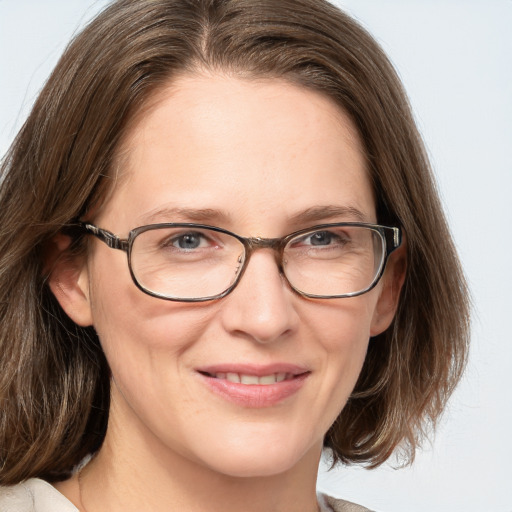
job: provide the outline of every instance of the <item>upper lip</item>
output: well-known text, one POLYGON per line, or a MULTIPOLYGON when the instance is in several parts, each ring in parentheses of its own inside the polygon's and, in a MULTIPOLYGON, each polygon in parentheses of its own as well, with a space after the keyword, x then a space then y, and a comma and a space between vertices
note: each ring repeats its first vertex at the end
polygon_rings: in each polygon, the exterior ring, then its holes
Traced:
POLYGON ((300 375, 311 371, 306 367, 288 363, 276 363, 261 365, 246 363, 223 363, 219 364, 203 366, 196 368, 199 373, 214 375, 220 373, 236 373, 244 375, 251 375, 260 377, 272 374, 283 373, 290 374, 294 376, 300 375))

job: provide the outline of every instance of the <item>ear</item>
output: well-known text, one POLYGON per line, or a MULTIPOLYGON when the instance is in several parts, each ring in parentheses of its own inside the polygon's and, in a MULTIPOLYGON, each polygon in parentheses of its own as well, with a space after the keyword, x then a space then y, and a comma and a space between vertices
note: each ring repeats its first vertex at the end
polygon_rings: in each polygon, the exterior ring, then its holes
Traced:
POLYGON ((52 238, 45 248, 45 269, 48 276, 48 283, 50 288, 60 305, 69 317, 77 324, 84 327, 92 325, 92 314, 89 293, 89 280, 87 270, 86 258, 72 253, 70 249, 72 240, 69 236, 59 233, 52 238))
POLYGON ((401 290, 405 280, 407 263, 405 238, 400 247, 391 254, 388 260, 384 274, 382 278, 383 283, 372 320, 370 334, 372 337, 382 333, 390 326, 398 307, 401 290))

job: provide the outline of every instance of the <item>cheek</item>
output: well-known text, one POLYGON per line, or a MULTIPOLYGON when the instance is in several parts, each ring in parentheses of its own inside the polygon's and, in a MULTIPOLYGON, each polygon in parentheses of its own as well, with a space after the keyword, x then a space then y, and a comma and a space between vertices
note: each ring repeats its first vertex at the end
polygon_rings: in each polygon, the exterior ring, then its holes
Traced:
POLYGON ((371 334, 371 326, 378 296, 378 288, 359 297, 325 300, 303 311, 301 317, 305 325, 310 325, 311 335, 316 335, 325 352, 337 355, 341 352, 358 352, 367 345, 371 334))
POLYGON ((115 267, 111 260, 97 258, 100 262, 91 268, 90 296, 94 325, 114 376, 121 373, 147 380, 155 366, 161 362, 161 356, 165 354, 167 363, 171 361, 177 362, 180 354, 195 342, 207 327, 211 319, 211 312, 201 304, 189 304, 167 301, 151 297, 139 290, 134 284, 128 272, 126 261, 118 261, 115 267))
POLYGON ((301 316, 305 324, 311 326, 310 336, 315 338, 317 346, 321 348, 319 365, 321 369, 319 375, 321 382, 321 391, 317 397, 323 402, 324 409, 328 410, 326 430, 339 414, 349 397, 355 385, 364 362, 370 338, 371 323, 378 293, 369 292, 363 296, 329 301, 324 302, 316 308, 310 309, 301 316))
MULTIPOLYGON (((148 432, 153 433, 149 438, 165 440, 166 446, 172 446, 179 451, 180 440, 176 446, 176 439, 185 439, 187 435, 187 426, 194 423, 195 417, 201 412, 194 395, 194 388, 190 388, 190 353, 207 330, 211 320, 211 314, 202 307, 164 301, 145 295, 130 282, 125 286, 117 286, 106 291, 105 285, 98 285, 93 297, 95 326, 111 371, 113 381, 111 417, 121 429, 143 433, 145 440, 148 432)), ((115 427, 113 431, 120 435, 115 427)))

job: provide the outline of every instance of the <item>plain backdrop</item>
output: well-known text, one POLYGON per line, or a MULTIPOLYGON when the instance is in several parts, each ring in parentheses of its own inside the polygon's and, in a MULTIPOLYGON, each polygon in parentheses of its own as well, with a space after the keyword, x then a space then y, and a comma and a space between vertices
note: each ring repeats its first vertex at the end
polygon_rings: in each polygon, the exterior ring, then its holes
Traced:
MULTIPOLYGON (((374 35, 388 53, 404 82, 412 103, 416 118, 427 144, 439 183, 440 191, 471 288, 474 305, 471 357, 465 377, 452 399, 435 438, 419 453, 413 467, 395 470, 393 461, 376 470, 342 467, 329 472, 320 470, 319 489, 352 500, 382 512, 512 512, 512 383, 512 343, 509 326, 512 319, 512 60, 512 0, 340 0, 335 2, 354 16, 374 35)), ((0 154, 4 154, 27 114, 38 92, 73 33, 107 3, 103 0, 0 0, 0 154)))

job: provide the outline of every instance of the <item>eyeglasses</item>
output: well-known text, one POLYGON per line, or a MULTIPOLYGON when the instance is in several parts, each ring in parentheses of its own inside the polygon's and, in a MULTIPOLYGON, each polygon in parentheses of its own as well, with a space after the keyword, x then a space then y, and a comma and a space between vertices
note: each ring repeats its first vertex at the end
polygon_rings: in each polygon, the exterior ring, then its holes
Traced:
POLYGON ((219 299, 227 295, 236 287, 244 273, 253 252, 260 249, 270 249, 275 252, 277 266, 293 290, 302 296, 321 299, 351 297, 363 294, 375 287, 383 273, 388 257, 401 243, 401 233, 399 228, 363 223, 345 222, 329 224, 324 224, 296 231, 281 238, 247 238, 218 227, 192 223, 164 223, 141 226, 130 231, 127 239, 122 239, 110 232, 89 223, 80 223, 80 229, 95 236, 112 248, 127 252, 129 269, 135 285, 149 295, 166 300, 186 302, 200 302, 219 299))

